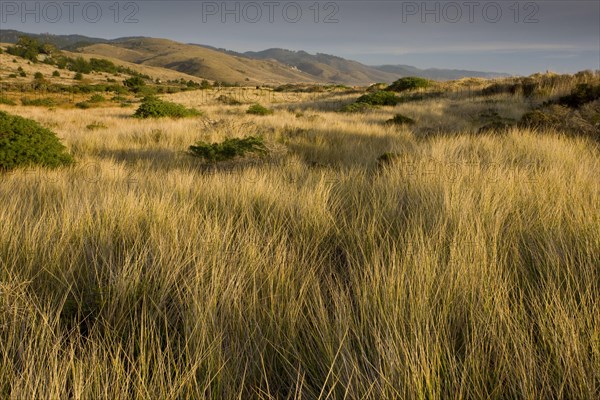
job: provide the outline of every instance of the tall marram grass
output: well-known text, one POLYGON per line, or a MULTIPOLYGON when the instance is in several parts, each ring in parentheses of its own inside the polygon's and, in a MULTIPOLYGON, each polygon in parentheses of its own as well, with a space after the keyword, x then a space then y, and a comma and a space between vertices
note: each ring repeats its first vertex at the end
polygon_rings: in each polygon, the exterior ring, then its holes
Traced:
MULTIPOLYGON (((70 111, 38 118, 51 125, 53 118, 62 118, 66 125, 57 128, 80 162, 61 171, 21 170, 0 176, 0 398, 323 398, 498 398, 594 398, 600 396, 600 154, 592 142, 547 132, 514 131, 498 136, 453 135, 424 138, 335 113, 319 115, 324 123, 298 121, 288 124, 274 115, 255 123, 274 126, 268 140, 286 139, 292 153, 279 163, 209 173, 178 153, 196 140, 197 121, 128 122, 126 128, 115 125, 123 117, 106 118, 108 130, 92 134, 76 130, 109 110, 92 110, 86 122, 68 118, 70 111), (400 154, 397 162, 377 171, 376 157, 386 151, 400 154), (162 136, 152 136, 155 129, 163 129, 162 136)), ((206 141, 225 137, 218 127, 206 134, 206 141)), ((21 115, 41 112, 19 108, 21 115)))

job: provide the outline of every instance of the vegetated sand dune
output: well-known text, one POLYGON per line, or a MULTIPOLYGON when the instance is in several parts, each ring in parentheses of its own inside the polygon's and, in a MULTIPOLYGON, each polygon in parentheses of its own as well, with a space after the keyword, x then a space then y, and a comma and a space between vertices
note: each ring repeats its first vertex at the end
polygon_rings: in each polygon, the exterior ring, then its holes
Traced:
POLYGON ((550 129, 509 128, 506 132, 476 133, 492 110, 505 119, 519 120, 533 101, 515 93, 484 96, 454 94, 356 113, 335 112, 358 96, 345 93, 277 93, 261 90, 231 89, 178 93, 163 98, 204 111, 199 118, 143 120, 131 118, 134 108, 104 107, 86 110, 0 105, 0 110, 33 119, 56 132, 78 163, 56 171, 31 167, 0 175, 0 394, 12 398, 408 398, 596 398, 600 383, 600 154, 595 140, 550 129), (190 144, 260 134, 273 152, 266 158, 253 157, 212 166, 184 153, 190 144), (384 123, 399 112, 417 121, 414 126, 391 126, 384 123), (255 102, 275 110, 273 115, 251 116, 245 112, 255 102), (377 158, 385 153, 395 154, 395 162, 378 167, 377 158), (242 105, 223 105, 219 96, 235 97, 242 105))

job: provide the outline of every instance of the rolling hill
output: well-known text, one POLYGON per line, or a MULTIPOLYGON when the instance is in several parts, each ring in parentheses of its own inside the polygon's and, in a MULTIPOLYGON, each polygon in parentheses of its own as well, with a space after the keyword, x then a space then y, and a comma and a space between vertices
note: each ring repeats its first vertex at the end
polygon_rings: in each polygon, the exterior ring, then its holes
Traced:
POLYGON ((203 47, 180 43, 164 39, 144 38, 137 38, 90 45, 79 49, 83 52, 104 57, 112 57, 138 64, 166 68, 215 81, 223 81, 233 83, 264 84, 274 84, 295 82, 310 83, 319 81, 309 74, 304 73, 293 67, 287 66, 276 61, 264 60, 255 60, 243 57, 229 55, 224 53, 203 47))
POLYGON ((507 74, 461 70, 435 69, 421 69, 405 65, 368 66, 358 62, 327 54, 310 54, 304 51, 294 51, 275 48, 262 51, 241 53, 205 45, 180 43, 172 40, 143 37, 120 38, 111 40, 74 35, 29 34, 13 30, 0 30, 0 42, 15 43, 21 35, 31 36, 43 42, 53 43, 59 48, 107 58, 116 59, 144 66, 164 68, 214 81, 252 85, 265 84, 300 83, 342 84, 351 85, 367 85, 377 82, 391 82, 403 76, 416 76, 439 80, 448 80, 468 77, 489 78, 507 76, 507 74))

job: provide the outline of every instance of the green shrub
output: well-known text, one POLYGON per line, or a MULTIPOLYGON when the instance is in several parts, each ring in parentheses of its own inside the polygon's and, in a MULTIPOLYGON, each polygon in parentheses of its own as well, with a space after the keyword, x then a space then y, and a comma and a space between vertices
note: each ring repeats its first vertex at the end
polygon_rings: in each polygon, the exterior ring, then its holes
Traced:
POLYGON ((39 80, 43 80, 44 78, 43 74, 40 72, 36 72, 34 75, 34 79, 39 80))
MULTIPOLYGON (((564 111, 554 108, 552 109, 538 109, 530 111, 523 115, 519 123, 519 126, 527 128, 547 128, 558 127, 562 125, 566 116, 564 111)), ((559 105, 554 107, 560 107, 559 105)))
POLYGON ((356 103, 365 103, 374 106, 394 106, 399 103, 400 99, 393 92, 387 91, 381 91, 377 92, 366 94, 360 97, 356 101, 356 103))
POLYGON ((238 157, 242 157, 248 153, 265 154, 267 153, 267 149, 262 138, 258 137, 251 136, 241 139, 237 138, 227 139, 220 143, 214 143, 210 144, 202 141, 198 142, 194 145, 189 147, 189 153, 196 157, 202 158, 213 163, 216 162, 228 160, 238 157))
POLYGON ((367 103, 360 102, 356 102, 344 106, 339 110, 342 112, 352 113, 363 112, 369 110, 373 108, 373 106, 367 103))
POLYGON ((22 105, 27 106, 35 106, 52 107, 56 105, 56 101, 52 98, 40 98, 32 99, 25 97, 24 96, 21 100, 22 105))
POLYGON ((144 79, 139 76, 133 76, 123 81, 123 85, 130 90, 135 93, 140 92, 146 85, 146 83, 144 79))
POLYGON ((16 105, 16 103, 10 99, 3 96, 0 96, 0 104, 10 105, 12 106, 16 105))
POLYGON ((584 83, 576 86, 569 95, 561 97, 557 102, 561 105, 567 106, 571 108, 578 108, 587 103, 600 99, 600 85, 593 85, 584 83))
POLYGON ((251 106, 250 106, 248 110, 247 109, 247 114, 258 115, 268 115, 273 114, 273 111, 259 104, 255 104, 251 106))
POLYGON ((17 74, 10 74, 9 73, 8 78, 17 78, 17 74))
POLYGON ((502 117, 495 109, 489 109, 482 112, 478 115, 478 119, 484 124, 479 128, 478 133, 502 133, 507 132, 514 125, 515 121, 509 118, 502 117))
POLYGON ((388 124, 399 125, 411 125, 415 124, 415 120, 413 119, 400 114, 396 114, 393 118, 385 122, 388 124))
POLYGON ((73 162, 72 157, 67 153, 65 148, 53 132, 41 126, 35 121, 12 115, 0 111, 0 170, 9 170, 20 167, 32 165, 38 165, 46 167, 56 167, 69 164, 73 162))
POLYGON ((37 58, 41 50, 41 47, 37 40, 26 36, 20 36, 16 44, 13 46, 7 48, 7 52, 12 55, 18 56, 29 60, 37 63, 37 58))
POLYGON ((26 72, 22 71, 20 71, 19 74, 19 76, 24 77, 28 76, 27 75, 26 72))
POLYGON ((83 76, 81 72, 77 72, 74 77, 74 80, 78 80, 79 81, 83 80, 83 76))
POLYGON ((76 107, 80 109, 88 109, 92 106, 87 102, 79 102, 75 104, 75 108, 76 107))
POLYGON ((387 89, 389 91, 399 92, 408 91, 419 89, 423 89, 429 87, 432 83, 428 80, 423 78, 415 77, 405 77, 398 80, 391 84, 387 89))
POLYGON ((90 103, 100 103, 105 101, 106 100, 102 95, 98 94, 94 94, 89 100, 90 103))
POLYGON ((164 117, 179 118, 199 116, 203 114, 194 108, 190 109, 186 108, 182 105, 170 102, 164 101, 155 97, 145 97, 140 106, 135 112, 134 117, 139 118, 159 118, 164 117))
POLYGON ((57 70, 55 70, 52 74, 53 77, 60 77, 60 72, 57 70))

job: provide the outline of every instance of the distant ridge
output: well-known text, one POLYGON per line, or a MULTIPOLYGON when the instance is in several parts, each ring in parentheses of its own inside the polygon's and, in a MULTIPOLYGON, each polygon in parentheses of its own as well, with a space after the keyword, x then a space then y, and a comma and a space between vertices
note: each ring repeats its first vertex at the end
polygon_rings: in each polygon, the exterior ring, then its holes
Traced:
POLYGON ((327 84, 366 85, 378 82, 390 83, 399 78, 407 76, 415 76, 438 80, 450 80, 468 77, 486 78, 505 77, 510 75, 501 73, 430 68, 422 69, 406 65, 394 65, 370 66, 333 55, 318 53, 314 55, 301 50, 295 51, 278 48, 273 48, 261 51, 240 53, 207 45, 180 43, 172 40, 151 38, 142 36, 113 39, 98 38, 75 34, 71 35, 31 34, 13 30, 0 30, 0 42, 15 43, 21 35, 27 35, 44 42, 49 42, 64 50, 79 51, 105 57, 111 57, 138 64, 166 68, 203 78, 217 81, 242 84, 315 83, 327 84))

